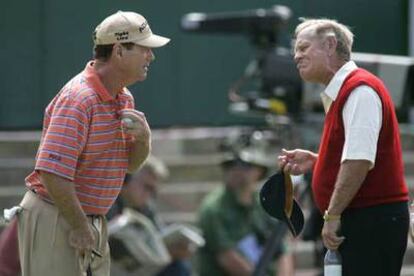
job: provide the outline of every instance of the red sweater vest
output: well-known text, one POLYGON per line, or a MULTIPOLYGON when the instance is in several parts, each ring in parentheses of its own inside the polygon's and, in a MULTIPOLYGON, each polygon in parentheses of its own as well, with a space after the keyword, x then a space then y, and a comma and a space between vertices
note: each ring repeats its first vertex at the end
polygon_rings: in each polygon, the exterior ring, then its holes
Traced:
POLYGON ((399 134, 398 122, 395 113, 393 103, 387 89, 379 79, 367 71, 362 69, 357 69, 350 74, 346 79, 339 92, 337 98, 332 104, 326 116, 319 151, 319 155, 313 173, 312 189, 316 203, 321 212, 328 208, 331 197, 339 170, 344 142, 345 140, 342 116, 342 112, 345 102, 352 91, 357 87, 363 85, 370 86, 377 93, 381 100, 382 104, 382 126, 379 135, 375 165, 368 173, 361 187, 354 198, 351 202, 348 208, 358 208, 393 202, 408 201, 408 190, 404 178, 402 157, 399 134))

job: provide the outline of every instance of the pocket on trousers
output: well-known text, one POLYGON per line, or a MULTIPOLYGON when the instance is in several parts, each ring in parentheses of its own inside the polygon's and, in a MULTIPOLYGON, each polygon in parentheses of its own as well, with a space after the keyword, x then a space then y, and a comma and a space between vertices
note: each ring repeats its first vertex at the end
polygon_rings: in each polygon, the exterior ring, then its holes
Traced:
POLYGON ((57 247, 68 247, 69 245, 69 241, 70 227, 65 220, 62 215, 58 213, 56 217, 55 223, 53 225, 54 230, 53 233, 53 238, 54 246, 57 247))
POLYGON ((378 223, 407 223, 408 225, 409 220, 409 216, 408 218, 407 214, 402 214, 399 213, 395 214, 388 214, 383 216, 378 219, 378 223))

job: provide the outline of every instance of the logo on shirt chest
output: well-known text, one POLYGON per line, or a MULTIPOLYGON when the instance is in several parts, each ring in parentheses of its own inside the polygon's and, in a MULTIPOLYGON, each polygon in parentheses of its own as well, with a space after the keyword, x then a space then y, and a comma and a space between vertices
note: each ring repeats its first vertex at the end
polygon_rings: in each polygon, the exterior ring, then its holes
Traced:
POLYGON ((61 156, 54 154, 49 154, 49 159, 57 161, 61 161, 61 156))

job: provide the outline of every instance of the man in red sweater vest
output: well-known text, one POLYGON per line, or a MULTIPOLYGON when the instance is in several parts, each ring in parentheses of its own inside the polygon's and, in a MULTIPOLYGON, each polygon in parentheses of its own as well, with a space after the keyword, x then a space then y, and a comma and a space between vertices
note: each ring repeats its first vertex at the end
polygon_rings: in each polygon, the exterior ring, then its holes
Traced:
POLYGON ((303 80, 326 85, 326 89, 321 95, 326 114, 323 132, 318 153, 299 149, 283 151, 279 158, 279 165, 285 172, 296 175, 313 170, 312 188, 316 204, 324 216, 324 225, 322 231, 322 238, 325 246, 329 249, 339 249, 343 259, 343 275, 362 276, 378 275, 391 276, 399 276, 407 243, 409 219, 408 208, 408 190, 404 180, 403 167, 398 125, 392 100, 387 89, 379 78, 357 66, 350 58, 353 40, 353 35, 349 28, 333 20, 323 19, 307 19, 297 26, 295 33, 295 63, 303 80))

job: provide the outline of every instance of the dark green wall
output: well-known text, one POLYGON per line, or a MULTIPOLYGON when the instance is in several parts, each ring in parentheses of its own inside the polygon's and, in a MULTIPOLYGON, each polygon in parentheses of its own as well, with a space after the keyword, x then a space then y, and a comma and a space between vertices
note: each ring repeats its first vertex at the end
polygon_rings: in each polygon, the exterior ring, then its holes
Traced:
POLYGON ((0 129, 27 129, 40 128, 43 110, 49 101, 71 76, 82 70, 87 60, 91 58, 92 49, 91 34, 96 25, 106 16, 118 10, 132 10, 143 14, 149 21, 153 31, 172 38, 172 42, 166 47, 155 50, 156 60, 151 67, 149 77, 145 82, 131 87, 136 99, 137 107, 145 112, 151 124, 156 127, 176 125, 224 125, 238 123, 248 123, 253 121, 227 114, 227 90, 231 82, 241 75, 247 62, 255 55, 246 37, 236 36, 190 34, 182 32, 179 27, 182 15, 189 12, 218 12, 270 7, 275 4, 283 4, 292 8, 293 16, 288 28, 291 32, 297 23, 297 17, 326 17, 335 18, 352 27, 356 35, 355 44, 356 51, 403 55, 407 54, 407 26, 408 0, 385 0, 375 1, 375 10, 372 6, 372 1, 355 0, 341 1, 305 0, 275 1, 257 0, 253 1, 245 0, 232 1, 220 0, 180 0, 164 1, 148 0, 134 1, 130 0, 116 1, 91 0, 85 1, 76 0, 68 1, 36 0, 27 1, 16 0, 1 2, 0 34, 3 39, 1 44, 0 59, 2 63, 0 74, 0 88, 3 96, 0 102, 0 129))

